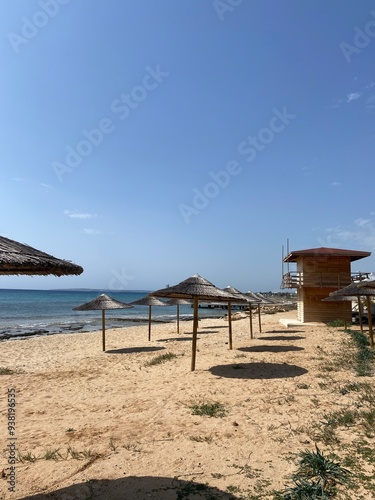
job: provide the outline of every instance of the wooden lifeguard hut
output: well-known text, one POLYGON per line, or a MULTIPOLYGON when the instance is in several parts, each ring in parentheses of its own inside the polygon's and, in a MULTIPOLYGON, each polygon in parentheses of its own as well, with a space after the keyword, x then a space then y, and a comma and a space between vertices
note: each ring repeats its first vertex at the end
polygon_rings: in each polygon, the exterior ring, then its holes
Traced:
POLYGON ((342 319, 351 322, 351 302, 327 302, 321 301, 332 292, 348 285, 354 281, 361 281, 369 278, 370 273, 351 272, 351 262, 370 256, 371 252, 321 247, 291 252, 283 258, 283 263, 296 263, 297 270, 283 274, 282 288, 297 288, 297 319, 302 322, 327 322, 342 319))

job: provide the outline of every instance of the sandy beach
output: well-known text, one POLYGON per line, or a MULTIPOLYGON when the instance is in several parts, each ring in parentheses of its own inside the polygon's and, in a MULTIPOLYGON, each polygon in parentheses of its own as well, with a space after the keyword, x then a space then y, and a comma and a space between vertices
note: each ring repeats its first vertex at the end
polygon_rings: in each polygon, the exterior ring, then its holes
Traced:
MULTIPOLYGON (((192 322, 181 322, 179 335, 174 324, 153 324, 151 341, 147 341, 148 325, 106 331, 107 351, 101 352, 101 332, 50 335, 1 343, 0 366, 15 371, 2 376, 1 418, 2 440, 0 498, 35 499, 94 499, 273 498, 272 490, 283 490, 290 482, 289 477, 296 469, 295 454, 307 449, 314 450, 315 443, 327 454, 334 453, 339 458, 354 457, 353 444, 364 440, 374 449, 375 439, 360 422, 335 429, 337 439, 330 442, 323 433, 327 423, 327 415, 348 408, 358 408, 360 392, 348 388, 364 382, 374 388, 374 377, 358 377, 354 369, 332 361, 344 352, 354 358, 354 351, 344 330, 319 324, 285 327, 279 321, 283 318, 296 318, 296 311, 262 315, 262 334, 254 322, 255 339, 250 339, 248 318, 233 322, 233 350, 228 350, 228 322, 223 318, 200 320, 196 371, 190 372, 192 322), (11 440, 7 430, 7 392, 14 389, 16 405, 14 445, 17 458, 12 471, 9 462, 11 440), (215 405, 224 412, 218 417, 193 414, 202 405, 215 405), (9 492, 11 473, 15 475, 15 492, 9 492), (160 355, 169 355, 163 362, 155 363, 160 355)), ((341 498, 374 498, 374 493, 361 486, 341 498)), ((357 465, 368 475, 374 474, 374 462, 366 461, 358 451, 357 465)))

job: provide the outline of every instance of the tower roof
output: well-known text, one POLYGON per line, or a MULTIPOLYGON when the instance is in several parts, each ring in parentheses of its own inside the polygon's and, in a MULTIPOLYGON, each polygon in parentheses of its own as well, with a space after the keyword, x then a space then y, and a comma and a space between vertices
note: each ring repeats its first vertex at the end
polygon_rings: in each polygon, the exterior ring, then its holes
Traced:
POLYGON ((285 262, 296 262, 299 257, 350 257, 350 262, 357 260, 370 256, 372 252, 361 251, 342 249, 322 247, 309 249, 299 250, 290 252, 283 260, 285 262))

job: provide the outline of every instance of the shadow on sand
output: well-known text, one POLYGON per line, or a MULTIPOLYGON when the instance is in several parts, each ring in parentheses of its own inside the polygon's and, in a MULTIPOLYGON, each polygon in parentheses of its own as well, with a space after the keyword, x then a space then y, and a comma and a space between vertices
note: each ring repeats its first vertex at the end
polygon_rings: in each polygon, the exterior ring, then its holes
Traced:
POLYGON ((258 337, 258 340, 271 340, 269 341, 276 340, 280 340, 282 341, 287 340, 291 341, 292 340, 301 340, 307 338, 305 337, 294 335, 295 336, 283 335, 279 335, 277 336, 270 336, 264 337, 262 336, 258 337))
MULTIPOLYGON (((214 328, 217 329, 227 328, 228 330, 228 325, 219 325, 218 327, 216 324, 214 328)), ((199 328, 202 330, 206 329, 210 329, 213 327, 207 326, 199 328)))
POLYGON ((128 354, 133 353, 148 352, 157 351, 165 349, 164 347, 149 346, 146 346, 142 347, 137 347, 123 348, 119 349, 107 350, 106 353, 113 354, 128 354))
POLYGON ((256 363, 241 363, 229 365, 218 365, 211 368, 209 370, 213 375, 228 378, 251 379, 266 379, 287 378, 299 376, 307 373, 307 370, 298 366, 281 363, 254 362, 256 363))
POLYGON ((171 500, 192 498, 226 500, 237 500, 240 498, 229 493, 203 484, 192 481, 183 481, 176 478, 152 477, 139 477, 132 476, 113 480, 90 480, 84 483, 75 484, 52 492, 47 494, 38 494, 21 498, 18 500, 49 500, 53 499, 86 500, 92 499, 97 500, 171 500))
POLYGON ((304 350, 304 348, 295 346, 288 346, 268 345, 257 345, 259 346, 255 346, 238 348, 239 351, 250 352, 271 352, 275 353, 279 352, 298 351, 304 350))
POLYGON ((305 331, 303 330, 294 330, 290 329, 286 330, 285 329, 283 330, 270 330, 265 333, 280 333, 288 335, 290 333, 305 333, 305 331))
POLYGON ((191 343, 192 338, 190 337, 184 337, 180 336, 182 337, 175 337, 162 339, 158 339, 155 341, 159 342, 163 342, 178 341, 190 341, 191 343))

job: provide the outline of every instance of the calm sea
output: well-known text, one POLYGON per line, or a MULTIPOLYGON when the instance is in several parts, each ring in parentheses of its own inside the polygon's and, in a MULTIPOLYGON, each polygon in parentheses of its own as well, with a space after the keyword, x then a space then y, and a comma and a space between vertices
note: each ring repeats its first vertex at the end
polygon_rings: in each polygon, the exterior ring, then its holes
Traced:
MULTIPOLYGON (((128 303, 138 300, 147 295, 145 291, 111 292, 106 291, 26 290, 0 289, 0 340, 11 336, 22 337, 30 335, 60 333, 73 333, 79 331, 93 331, 101 329, 101 311, 73 311, 73 308, 91 300, 104 293, 117 300, 128 303)), ((136 306, 130 309, 106 310, 106 328, 126 327, 132 325, 136 322, 148 322, 148 306, 136 306)), ((152 321, 176 321, 176 306, 154 307, 152 309, 152 321)), ((180 305, 180 320, 192 319, 193 311, 190 305, 180 305)), ((221 310, 205 309, 201 308, 199 312, 200 317, 221 316, 225 313, 221 310)))

